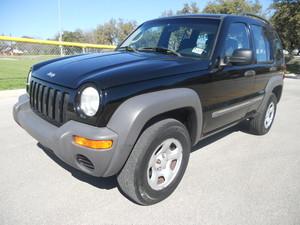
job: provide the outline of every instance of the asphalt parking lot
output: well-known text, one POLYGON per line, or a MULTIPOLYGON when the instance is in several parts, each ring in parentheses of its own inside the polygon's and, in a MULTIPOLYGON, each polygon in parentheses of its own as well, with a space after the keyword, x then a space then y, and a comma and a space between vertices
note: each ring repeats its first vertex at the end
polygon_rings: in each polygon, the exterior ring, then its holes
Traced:
POLYGON ((103 179, 95 178, 85 175, 65 165, 49 152, 42 150, 32 138, 13 121, 12 114, 12 106, 17 100, 16 94, 5 94, 0 91, 0 225, 32 224, 40 224, 165 224, 237 225, 300 225, 300 80, 286 79, 282 100, 279 105, 274 125, 269 134, 265 136, 254 136, 233 128, 200 143, 194 150, 191 156, 189 165, 184 178, 174 194, 166 200, 153 206, 144 207, 132 203, 119 192, 114 178, 103 179))

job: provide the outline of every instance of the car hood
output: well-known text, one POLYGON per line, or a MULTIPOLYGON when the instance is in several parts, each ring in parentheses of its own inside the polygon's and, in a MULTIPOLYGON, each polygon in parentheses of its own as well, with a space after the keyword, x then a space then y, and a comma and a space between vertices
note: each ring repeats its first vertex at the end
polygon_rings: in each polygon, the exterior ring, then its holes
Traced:
POLYGON ((113 52, 98 54, 91 54, 67 57, 60 58, 43 62, 33 66, 33 72, 32 76, 45 81, 70 88, 77 88, 84 83, 90 82, 99 84, 101 88, 107 88, 124 84, 173 75, 207 69, 209 62, 205 61, 182 57, 173 56, 154 53, 130 52, 113 52))

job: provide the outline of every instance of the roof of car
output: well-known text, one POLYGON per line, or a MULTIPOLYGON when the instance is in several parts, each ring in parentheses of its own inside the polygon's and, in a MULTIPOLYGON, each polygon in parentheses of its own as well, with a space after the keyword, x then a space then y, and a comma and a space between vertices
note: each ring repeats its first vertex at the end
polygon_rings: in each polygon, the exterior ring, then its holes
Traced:
POLYGON ((158 18, 154 20, 158 20, 170 19, 191 18, 204 18, 217 19, 232 18, 239 19, 237 18, 250 20, 258 22, 258 21, 263 22, 269 24, 269 22, 263 18, 256 15, 250 14, 244 14, 240 15, 232 14, 183 14, 185 15, 180 15, 164 17, 158 18))
POLYGON ((202 19, 202 17, 207 18, 217 18, 215 19, 223 18, 227 16, 233 16, 230 14, 181 14, 183 15, 178 15, 166 17, 161 17, 164 18, 197 18, 201 17, 202 19))

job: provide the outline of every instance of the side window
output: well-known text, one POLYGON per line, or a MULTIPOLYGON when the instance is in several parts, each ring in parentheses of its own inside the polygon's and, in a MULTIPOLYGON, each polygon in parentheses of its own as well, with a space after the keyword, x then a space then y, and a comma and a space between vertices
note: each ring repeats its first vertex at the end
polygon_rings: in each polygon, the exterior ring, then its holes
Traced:
POLYGON ((232 23, 229 28, 225 41, 225 56, 232 56, 234 50, 242 48, 249 49, 250 47, 249 39, 246 25, 242 23, 232 23))
POLYGON ((271 47, 269 39, 265 28, 264 28, 260 26, 254 25, 252 26, 254 39, 255 50, 256 54, 257 62, 266 62, 271 60, 271 58, 270 47, 271 47))

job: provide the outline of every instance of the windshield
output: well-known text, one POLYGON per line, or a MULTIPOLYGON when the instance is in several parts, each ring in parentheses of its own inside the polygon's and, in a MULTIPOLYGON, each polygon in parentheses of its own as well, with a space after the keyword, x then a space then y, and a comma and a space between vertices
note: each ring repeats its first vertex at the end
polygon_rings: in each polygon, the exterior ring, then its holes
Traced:
POLYGON ((208 59, 211 55, 219 24, 219 20, 213 19, 189 18, 183 18, 179 19, 168 19, 146 22, 130 35, 121 45, 118 50, 124 49, 130 51, 154 51, 166 54, 172 54, 177 56, 190 57, 201 59, 208 59))

